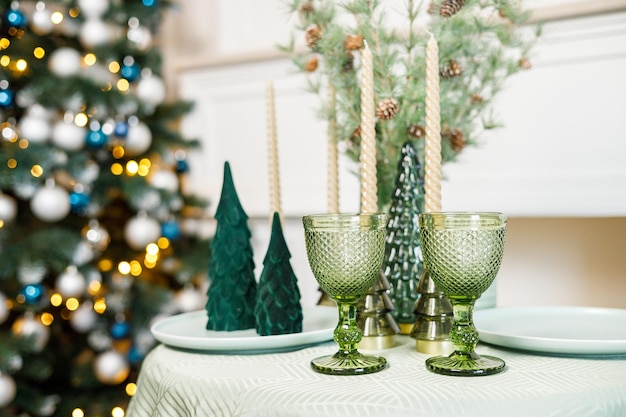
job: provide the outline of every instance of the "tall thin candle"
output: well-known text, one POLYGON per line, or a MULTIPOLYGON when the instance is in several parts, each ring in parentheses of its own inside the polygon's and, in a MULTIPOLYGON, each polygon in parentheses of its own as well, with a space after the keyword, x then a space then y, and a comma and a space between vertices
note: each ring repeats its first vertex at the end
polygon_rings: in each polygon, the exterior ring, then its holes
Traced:
POLYGON ((378 211, 377 202, 376 150, 375 133, 375 114, 373 60, 372 54, 367 42, 364 42, 364 46, 361 52, 361 150, 360 158, 361 170, 361 212, 366 213, 374 213, 378 211))
POLYGON ((426 96, 425 101, 426 105, 425 109, 426 113, 425 134, 425 212, 436 212, 441 211, 441 151, 440 118, 439 75, 439 68, 438 45, 432 33, 426 46, 426 96))
POLYGON ((329 86, 328 96, 328 105, 331 116, 329 120, 328 133, 328 176, 327 180, 328 192, 328 199, 327 203, 328 213, 339 213, 339 191, 338 168, 338 151, 336 133, 335 104, 336 106, 335 89, 331 86, 329 86))
POLYGON ((275 211, 281 214, 281 197, 279 179, 279 172, 278 149, 276 127, 275 102, 274 99, 274 89, 272 81, 268 81, 266 89, 267 134, 268 138, 268 157, 269 179, 270 205, 270 219, 275 211))

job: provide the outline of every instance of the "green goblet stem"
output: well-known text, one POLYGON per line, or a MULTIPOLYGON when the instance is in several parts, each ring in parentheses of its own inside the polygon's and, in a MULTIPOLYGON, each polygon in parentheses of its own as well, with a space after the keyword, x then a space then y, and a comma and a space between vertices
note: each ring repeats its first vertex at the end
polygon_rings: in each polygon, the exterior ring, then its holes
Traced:
POLYGON ((357 314, 357 303, 338 302, 339 318, 338 325, 334 331, 334 340, 339 346, 339 350, 346 355, 351 355, 357 352, 358 343, 362 340, 362 331, 358 326, 356 318, 357 314))
POLYGON ((453 300, 451 302, 453 307, 454 323, 450 331, 450 339, 455 346, 455 354, 474 358, 477 356, 474 351, 479 339, 479 334, 474 326, 472 318, 475 300, 453 300))

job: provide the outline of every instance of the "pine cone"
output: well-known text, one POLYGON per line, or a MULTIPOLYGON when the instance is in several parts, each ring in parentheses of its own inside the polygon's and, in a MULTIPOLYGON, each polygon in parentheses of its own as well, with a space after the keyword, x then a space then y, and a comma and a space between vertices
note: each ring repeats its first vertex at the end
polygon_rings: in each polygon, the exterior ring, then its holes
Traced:
POLYGON ((377 104, 377 112, 376 114, 379 119, 384 120, 388 120, 394 118, 397 114, 399 109, 397 100, 393 98, 385 98, 377 104))
POLYGON ((473 104, 482 104, 484 101, 483 97, 477 93, 474 93, 471 97, 470 102, 473 104))
POLYGON ((345 49, 351 51, 358 50, 362 49, 364 44, 362 35, 347 35, 345 39, 344 40, 344 45, 345 49))
POLYGON ((530 69, 532 66, 532 64, 527 58, 523 57, 519 60, 518 65, 523 69, 530 69))
POLYGON ((463 132, 456 128, 452 129, 446 129, 443 135, 449 139, 452 149, 456 152, 461 152, 466 144, 463 132))
POLYGON ((447 79, 459 76, 463 73, 464 69, 462 65, 457 61, 452 59, 448 61, 448 64, 440 68, 440 77, 446 79, 447 79))
POLYGON ((423 126, 415 124, 412 124, 407 130, 409 135, 418 139, 424 137, 425 135, 425 130, 423 126))
POLYGON ((443 0, 440 6, 439 12, 440 16, 445 17, 450 17, 458 12, 465 4, 465 0, 443 0))
POLYGON ((316 48, 317 42, 321 39, 322 33, 321 27, 317 24, 309 26, 306 30, 305 35, 306 44, 311 48, 316 48))
POLYGON ((311 56, 307 61, 305 65, 305 70, 308 72, 314 72, 318 68, 319 60, 317 56, 311 56))

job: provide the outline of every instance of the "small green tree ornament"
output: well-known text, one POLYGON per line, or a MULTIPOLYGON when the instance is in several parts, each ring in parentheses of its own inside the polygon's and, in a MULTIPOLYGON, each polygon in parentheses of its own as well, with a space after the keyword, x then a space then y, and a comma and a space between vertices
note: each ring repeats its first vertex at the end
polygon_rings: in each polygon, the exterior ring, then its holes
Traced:
POLYGON ((256 321, 256 331, 260 336, 275 335, 302 332, 302 326, 303 316, 300 302, 301 296, 298 286, 297 279, 290 263, 291 256, 284 238, 279 214, 275 212, 273 216, 272 229, 268 250, 263 262, 264 267, 259 280, 255 311, 256 321))
POLYGON ((396 306, 392 313, 398 324, 402 334, 409 334, 415 322, 414 310, 418 295, 417 286, 424 267, 419 253, 420 243, 418 217, 424 208, 424 191, 417 151, 411 142, 406 142, 401 149, 401 157, 398 163, 395 185, 390 206, 383 269, 385 275, 391 286, 389 294, 396 306))
POLYGON ((253 251, 250 242, 251 233, 247 224, 248 217, 239 200, 233 181, 229 163, 225 161, 224 168, 224 177, 221 195, 215 216, 217 223, 216 233, 211 243, 212 256, 209 263, 209 276, 210 284, 207 292, 208 300, 206 304, 206 309, 208 313, 207 329, 219 331, 229 331, 255 328, 255 318, 254 313, 257 291, 257 286, 254 274, 254 268, 253 251))

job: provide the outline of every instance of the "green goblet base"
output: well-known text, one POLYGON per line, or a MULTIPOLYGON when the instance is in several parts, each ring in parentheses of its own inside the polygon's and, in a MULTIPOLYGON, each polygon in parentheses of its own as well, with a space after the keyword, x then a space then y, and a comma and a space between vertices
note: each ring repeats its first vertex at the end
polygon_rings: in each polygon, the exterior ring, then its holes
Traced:
POLYGON ((505 369, 505 362, 497 357, 486 355, 479 355, 475 352, 467 353, 463 353, 457 351, 448 356, 440 356, 432 357, 426 360, 426 366, 428 370, 438 374, 453 376, 481 376, 497 374, 505 369))
POLYGON ((374 373, 384 370, 387 366, 387 361, 384 357, 369 355, 364 355, 357 351, 351 352, 344 352, 340 351, 332 355, 329 355, 316 358, 311 361, 311 366, 313 370, 320 373, 332 375, 357 375, 374 373))

